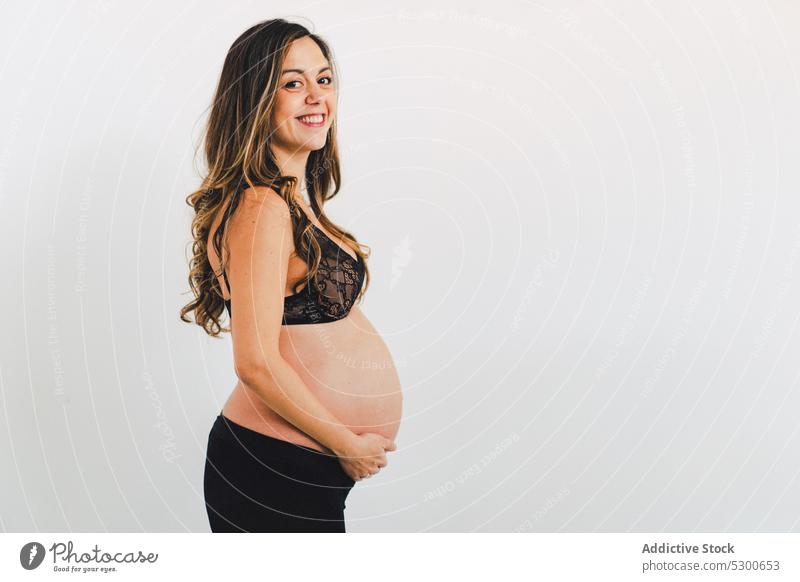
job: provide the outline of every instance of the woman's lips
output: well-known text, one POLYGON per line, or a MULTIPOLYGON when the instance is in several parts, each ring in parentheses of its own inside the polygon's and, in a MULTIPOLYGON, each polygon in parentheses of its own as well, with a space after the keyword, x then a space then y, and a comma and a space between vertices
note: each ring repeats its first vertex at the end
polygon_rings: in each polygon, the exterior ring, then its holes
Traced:
MULTIPOLYGON (((296 118, 300 123, 308 127, 316 127, 314 128, 322 127, 325 123, 326 119, 326 115, 322 115, 322 119, 320 122, 314 123, 310 123, 300 118, 296 118)), ((308 116, 304 116, 302 117, 306 117, 308 116)))

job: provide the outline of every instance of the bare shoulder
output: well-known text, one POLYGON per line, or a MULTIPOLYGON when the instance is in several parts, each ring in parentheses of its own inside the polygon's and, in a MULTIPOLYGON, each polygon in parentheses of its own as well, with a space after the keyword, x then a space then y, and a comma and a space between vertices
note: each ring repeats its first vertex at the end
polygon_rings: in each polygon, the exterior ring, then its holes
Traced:
POLYGON ((232 217, 232 230, 249 231, 266 229, 271 231, 287 229, 291 229, 291 215, 287 204, 280 195, 270 188, 265 186, 257 186, 243 191, 236 211, 232 217))
POLYGON ((257 186, 245 189, 242 193, 242 198, 240 204, 248 206, 251 211, 264 211, 272 213, 278 217, 282 216, 286 219, 290 219, 290 213, 289 208, 285 200, 276 192, 273 189, 266 186, 257 186))

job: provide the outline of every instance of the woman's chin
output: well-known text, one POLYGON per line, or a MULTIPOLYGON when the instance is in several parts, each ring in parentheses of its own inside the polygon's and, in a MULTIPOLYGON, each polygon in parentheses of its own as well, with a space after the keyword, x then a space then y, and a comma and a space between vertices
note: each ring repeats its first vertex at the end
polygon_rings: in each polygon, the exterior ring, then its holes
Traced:
POLYGON ((305 151, 310 152, 319 150, 325 147, 327 139, 324 136, 323 139, 314 139, 305 141, 296 145, 295 151, 300 152, 305 151))

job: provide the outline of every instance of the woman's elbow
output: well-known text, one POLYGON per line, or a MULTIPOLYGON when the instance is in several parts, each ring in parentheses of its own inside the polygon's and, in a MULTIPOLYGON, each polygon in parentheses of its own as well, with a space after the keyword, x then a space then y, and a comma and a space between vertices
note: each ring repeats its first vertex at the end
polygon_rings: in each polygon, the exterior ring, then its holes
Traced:
POLYGON ((261 381, 266 377, 272 376, 279 367, 285 363, 279 354, 270 354, 262 357, 257 360, 249 359, 245 361, 236 361, 234 366, 236 375, 245 385, 255 383, 261 381))

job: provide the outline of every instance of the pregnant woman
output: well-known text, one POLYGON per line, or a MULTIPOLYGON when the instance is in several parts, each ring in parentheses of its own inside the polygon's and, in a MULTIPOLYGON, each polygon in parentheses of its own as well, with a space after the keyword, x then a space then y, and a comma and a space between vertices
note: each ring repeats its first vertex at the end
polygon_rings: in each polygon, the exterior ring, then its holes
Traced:
POLYGON ((278 19, 262 22, 243 33, 228 51, 209 117, 205 141, 208 174, 202 188, 186 198, 195 211, 192 227, 194 241, 189 280, 195 299, 181 310, 182 321, 192 311, 195 322, 213 337, 226 330, 232 333, 234 367, 238 381, 209 432, 203 490, 212 532, 345 532, 344 503, 355 482, 373 475, 387 464, 386 452, 394 450, 402 409, 402 397, 398 375, 387 347, 358 305, 370 281, 365 254, 353 235, 329 220, 323 207, 340 189, 340 169, 336 138, 337 76, 332 54, 325 42, 301 25, 278 19), (227 309, 231 328, 221 327, 220 318, 227 309))

